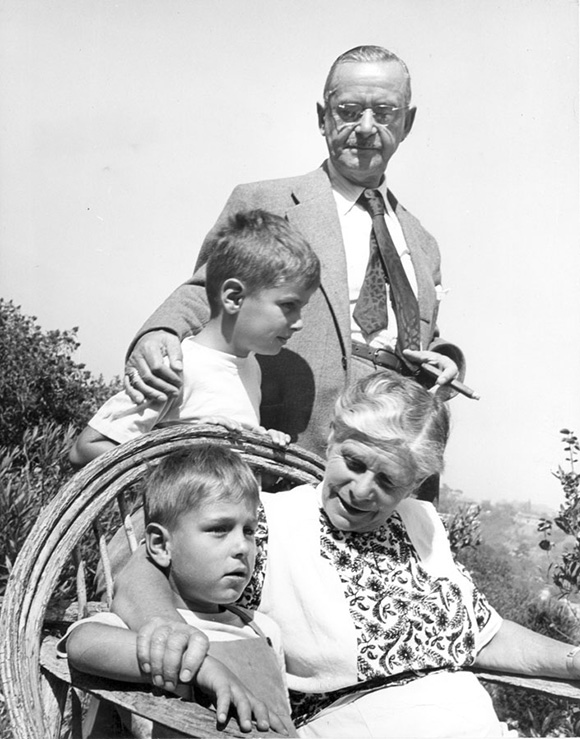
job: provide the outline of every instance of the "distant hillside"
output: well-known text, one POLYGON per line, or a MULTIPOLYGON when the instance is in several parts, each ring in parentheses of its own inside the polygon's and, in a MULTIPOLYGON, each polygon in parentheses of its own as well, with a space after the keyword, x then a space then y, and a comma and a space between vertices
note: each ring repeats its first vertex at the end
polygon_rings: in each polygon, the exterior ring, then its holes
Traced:
POLYGON ((549 567, 557 558, 562 549, 572 542, 572 537, 567 537, 556 528, 551 537, 555 547, 549 552, 540 548, 539 544, 543 537, 537 526, 544 517, 554 518, 556 510, 544 505, 537 505, 530 502, 503 501, 494 503, 488 500, 481 502, 470 500, 461 490, 454 490, 442 485, 440 511, 444 513, 451 513, 463 507, 478 505, 480 511, 478 519, 480 524, 481 538, 480 552, 461 552, 460 557, 474 572, 475 578, 485 579, 485 589, 483 581, 479 583, 484 590, 495 590, 497 583, 491 588, 491 573, 484 575, 483 559, 490 565, 489 556, 509 558, 510 569, 519 584, 527 588, 541 598, 558 594, 549 579, 549 567))

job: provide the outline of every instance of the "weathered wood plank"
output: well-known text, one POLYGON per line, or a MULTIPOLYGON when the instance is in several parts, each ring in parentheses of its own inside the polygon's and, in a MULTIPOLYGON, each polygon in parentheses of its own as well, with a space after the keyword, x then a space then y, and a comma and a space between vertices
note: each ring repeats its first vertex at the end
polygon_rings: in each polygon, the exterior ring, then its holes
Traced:
MULTIPOLYGON (((226 738, 233 737, 240 739, 261 737, 266 739, 283 736, 273 731, 262 731, 242 732, 233 717, 224 728, 217 729, 215 712, 195 703, 183 701, 167 694, 154 695, 147 686, 116 682, 75 672, 72 681, 73 686, 146 718, 163 724, 173 730, 182 732, 188 736, 201 738, 220 737, 226 738)), ((42 668, 66 683, 72 682, 67 660, 56 656, 56 637, 47 637, 42 644, 40 660, 42 668)))
POLYGON ((516 687, 524 688, 531 691, 550 695, 556 697, 560 697, 575 701, 580 702, 580 682, 569 681, 564 679, 550 679, 535 677, 527 677, 509 673, 484 672, 477 670, 473 670, 474 674, 481 680, 498 684, 510 685, 516 687))

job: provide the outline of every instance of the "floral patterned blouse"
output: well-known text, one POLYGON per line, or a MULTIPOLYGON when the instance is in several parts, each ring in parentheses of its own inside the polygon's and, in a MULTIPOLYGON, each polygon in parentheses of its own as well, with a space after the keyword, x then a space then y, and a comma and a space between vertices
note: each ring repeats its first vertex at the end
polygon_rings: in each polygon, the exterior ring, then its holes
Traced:
MULTIPOLYGON (((466 571, 457 564, 458 569, 471 586, 473 617, 469 617, 465 602, 465 591, 449 578, 432 576, 422 564, 398 512, 394 512, 387 522, 376 531, 361 533, 342 532, 333 527, 323 510, 320 510, 320 553, 338 572, 351 617, 356 629, 358 660, 357 668, 358 684, 338 691, 310 694, 290 691, 295 720, 298 726, 345 693, 389 683, 402 684, 432 670, 458 670, 473 663, 476 656, 476 630, 483 631, 491 620, 499 618, 484 596, 477 591, 466 571)), ((242 604, 258 610, 264 584, 268 551, 268 525, 262 507, 256 540, 258 546, 255 573, 244 594, 242 604)))

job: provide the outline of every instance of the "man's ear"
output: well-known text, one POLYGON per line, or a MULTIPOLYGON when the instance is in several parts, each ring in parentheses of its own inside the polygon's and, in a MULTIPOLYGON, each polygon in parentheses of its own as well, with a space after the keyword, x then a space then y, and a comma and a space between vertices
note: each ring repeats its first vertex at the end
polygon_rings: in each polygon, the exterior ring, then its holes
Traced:
POLYGON ((325 106, 321 103, 317 103, 317 112, 318 124, 320 132, 325 137, 325 118, 326 110, 325 106))
POLYGON ((247 294, 247 291, 243 283, 237 278, 229 278, 223 282, 220 296, 223 310, 227 313, 231 315, 238 313, 247 294))
POLYGON ((146 548, 149 556, 155 564, 162 568, 168 568, 171 563, 171 543, 168 530, 163 526, 157 523, 149 523, 146 528, 145 535, 146 548))
POLYGON ((417 108, 413 106, 407 111, 405 115, 403 140, 407 137, 411 130, 413 126, 417 110, 417 108))

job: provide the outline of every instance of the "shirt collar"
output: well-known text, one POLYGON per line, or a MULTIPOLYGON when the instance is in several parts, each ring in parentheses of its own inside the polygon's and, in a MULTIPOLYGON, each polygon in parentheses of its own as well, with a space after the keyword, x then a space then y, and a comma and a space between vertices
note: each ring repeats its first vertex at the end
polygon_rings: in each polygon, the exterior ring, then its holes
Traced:
MULTIPOLYGON (((330 159, 327 162, 329 178, 332 186, 339 211, 344 214, 348 213, 354 206, 365 187, 357 185, 348 180, 338 172, 330 159)), ((388 204, 387 197, 387 186, 386 177, 383 175, 383 179, 377 188, 383 197, 384 202, 388 204)))

